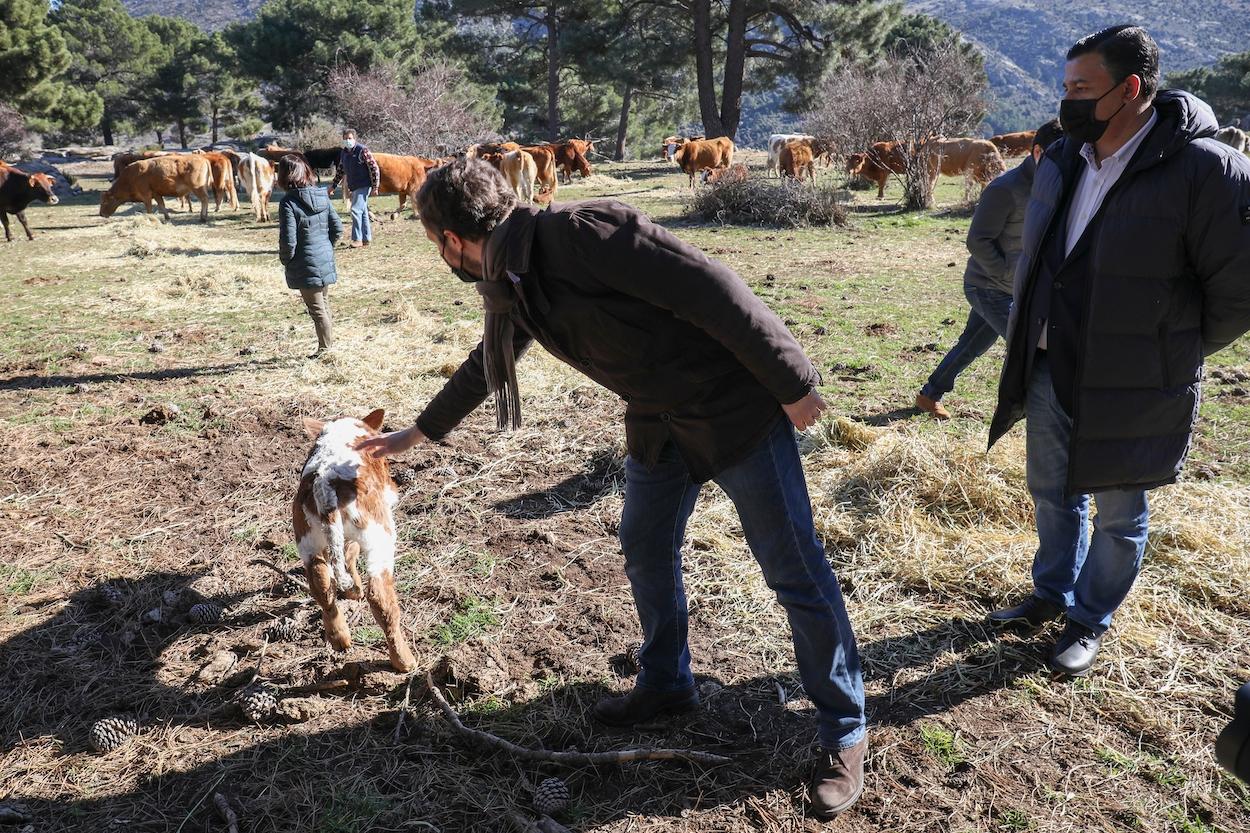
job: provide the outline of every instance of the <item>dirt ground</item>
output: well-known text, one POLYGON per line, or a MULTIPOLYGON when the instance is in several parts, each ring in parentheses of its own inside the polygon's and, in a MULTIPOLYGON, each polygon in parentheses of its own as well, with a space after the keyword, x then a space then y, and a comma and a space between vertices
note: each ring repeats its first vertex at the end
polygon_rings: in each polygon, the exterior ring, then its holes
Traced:
POLYGON ((705 487, 684 549, 694 665, 705 705, 693 714, 629 730, 605 730, 588 716, 595 699, 633 684, 625 652, 640 636, 615 536, 623 491, 621 402, 538 350, 520 365, 525 427, 498 435, 489 404, 445 440, 398 458, 401 605, 420 669, 412 679, 387 670, 383 638, 362 602, 346 602, 356 645, 345 655, 327 649, 295 555, 288 509, 309 444, 300 419, 388 409, 387 428, 405 427, 478 339, 482 320, 474 294, 449 275, 413 220, 383 218, 371 248, 338 253, 341 281, 332 294, 339 343, 331 356, 308 360, 313 328, 280 277, 275 228, 244 213, 211 213, 207 228, 176 212, 168 225, 128 208, 107 221, 95 215, 107 165, 72 164, 85 195, 30 212, 37 239, 0 248, 0 505, 0 805, 20 808, 14 831, 227 831, 226 804, 242 831, 500 831, 528 829, 534 788, 548 776, 565 780, 572 798, 559 820, 572 831, 874 831, 1250 831, 1250 791, 1216 767, 1211 749, 1239 683, 1250 678, 1250 480, 1246 345, 1215 359, 1189 477, 1155 493, 1148 563, 1090 679, 1056 681, 1043 669, 1048 637, 1000 636, 983 625, 986 612, 1027 588, 1033 540, 1020 430, 986 456, 983 448, 1000 347, 976 364, 951 400, 960 417, 947 426, 917 419, 905 406, 963 323, 959 283, 968 213, 957 182, 943 182, 937 210, 909 216, 858 191, 848 229, 750 229, 693 224, 682 218, 685 177, 658 163, 603 164, 589 181, 562 189, 561 199, 607 195, 633 202, 733 267, 787 320, 823 371, 832 414, 801 442, 819 531, 842 583, 863 659, 872 745, 863 800, 832 825, 807 819, 802 791, 814 744, 814 715, 796 676, 786 623, 745 546, 732 505, 716 487, 705 487), (663 746, 726 755, 725 765, 654 762, 579 768, 525 760, 458 735, 424 691, 429 668, 465 723, 531 749, 597 751, 663 746), (116 714, 134 716, 140 732, 107 754, 91 749, 91 723, 116 714), (259 683, 276 693, 275 714, 247 719, 237 699, 259 683), (219 605, 217 621, 197 621, 193 604, 219 605))

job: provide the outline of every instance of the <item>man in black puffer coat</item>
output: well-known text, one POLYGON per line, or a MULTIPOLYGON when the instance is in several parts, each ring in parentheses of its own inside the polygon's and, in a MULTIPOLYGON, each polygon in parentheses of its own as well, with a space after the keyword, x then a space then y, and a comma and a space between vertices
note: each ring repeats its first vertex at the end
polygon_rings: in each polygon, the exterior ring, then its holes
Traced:
POLYGON ((991 621, 1037 626, 1064 613, 1068 622, 1051 655, 1052 669, 1072 676, 1088 673, 1113 615, 1138 575, 1148 535, 1148 489, 1174 482, 1185 458, 1197 413, 1203 359, 1250 330, 1250 160, 1211 138, 1219 125, 1208 105, 1187 93, 1157 90, 1158 46, 1140 27, 1118 26, 1081 39, 1067 54, 1061 117, 1066 136, 1048 150, 1036 171, 1017 268, 1007 350, 989 444, 1027 416, 1027 479, 1036 509, 1039 544, 1033 566, 1034 593, 1023 604, 991 614, 991 621), (1090 495, 1098 507, 1092 537, 1086 532, 1090 495))

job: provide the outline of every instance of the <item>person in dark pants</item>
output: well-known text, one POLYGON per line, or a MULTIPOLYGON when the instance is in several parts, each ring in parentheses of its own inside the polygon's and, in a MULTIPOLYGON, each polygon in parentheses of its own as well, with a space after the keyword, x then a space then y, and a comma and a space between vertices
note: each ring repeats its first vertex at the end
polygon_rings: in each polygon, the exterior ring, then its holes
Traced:
POLYGON ((1020 248, 1020 237, 1036 164, 1045 149, 1063 134, 1057 122, 1052 120, 1037 129, 1030 154, 1020 165, 994 179, 984 190, 973 215, 966 242, 970 254, 964 274, 964 292, 970 307, 965 327, 957 341, 930 376, 915 399, 915 407, 939 419, 949 419, 951 415, 941 403, 943 396, 952 390, 959 374, 992 346, 998 338, 1005 336, 1012 299, 1014 271, 1020 248))
POLYGON ((300 156, 289 154, 280 159, 277 166, 277 183, 285 192, 279 207, 279 257, 285 269, 287 287, 299 291, 313 321, 318 340, 318 348, 312 357, 322 354, 332 346, 332 319, 328 298, 329 287, 337 281, 334 246, 342 235, 343 225, 325 190, 315 184, 314 173, 300 156))
POLYGON ((627 695, 600 700, 593 712, 602 723, 623 727, 699 706, 687 639, 688 619, 679 548, 702 484, 715 480, 735 503, 747 541, 790 621, 800 676, 817 713, 821 750, 811 796, 815 812, 829 818, 851 806, 862 792, 866 736, 862 679, 856 644, 838 583, 817 536, 794 431, 814 424, 826 406, 816 389, 820 375, 780 319, 730 270, 618 201, 594 200, 541 210, 516 204, 515 196, 499 172, 483 161, 464 158, 432 171, 416 197, 425 232, 458 278, 472 283, 484 300, 485 337, 409 428, 360 443, 359 448, 386 455, 400 453, 427 439, 440 439, 492 394, 500 428, 521 423, 514 360, 534 342, 626 400, 626 486, 619 538, 644 637, 637 684, 627 695))
POLYGON ((334 177, 328 189, 328 194, 332 196, 339 183, 345 179, 350 198, 352 224, 350 248, 358 248, 368 246, 372 238, 368 204, 368 197, 377 195, 380 185, 380 169, 368 147, 358 141, 355 131, 349 128, 343 131, 343 146, 334 177))
POLYGON ((1083 38, 1068 51, 1060 115, 1065 137, 1048 149, 1038 167, 1026 216, 997 409, 991 424, 991 446, 1020 418, 1027 418, 1027 483, 1035 505, 1039 544, 1033 563, 1033 593, 1020 604, 990 614, 993 623, 1035 626, 1065 614, 1067 623, 1051 653, 1050 666, 1063 675, 1083 675, 1091 669, 1106 631, 1140 571, 1148 533, 1147 490, 1175 481, 1183 465, 1197 415, 1204 358, 1225 347, 1250 329, 1250 160, 1211 138, 1219 126, 1209 106, 1185 92, 1159 91, 1158 48, 1147 32, 1136 26, 1117 26, 1083 38), (1097 507, 1092 537, 1087 529, 1091 496, 1097 507))

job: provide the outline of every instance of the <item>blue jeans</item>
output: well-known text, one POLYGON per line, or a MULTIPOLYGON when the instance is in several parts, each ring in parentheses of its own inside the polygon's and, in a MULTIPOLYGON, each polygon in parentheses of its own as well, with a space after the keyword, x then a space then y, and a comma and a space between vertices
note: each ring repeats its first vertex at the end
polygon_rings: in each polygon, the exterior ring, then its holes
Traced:
MULTIPOLYGON (((865 735, 864 696, 858 652, 840 588, 814 529, 811 507, 793 428, 783 417, 743 461, 720 473, 714 480, 734 502, 749 546, 761 567, 766 581, 787 612, 800 676, 806 693, 817 709, 821 746, 832 749, 856 745, 865 735)), ((688 612, 682 577, 680 548, 702 484, 694 482, 673 444, 669 442, 652 470, 630 457, 625 460, 626 492, 619 533, 628 575, 644 636, 637 685, 660 690, 675 690, 693 687, 688 641, 688 612)))
POLYGON ((371 228, 367 202, 370 190, 367 186, 351 192, 350 209, 352 224, 351 239, 356 241, 371 242, 371 228))
POLYGON ((971 307, 965 328, 956 343, 939 364, 921 390, 921 394, 936 401, 953 389, 956 377, 977 358, 989 350, 999 337, 1005 337, 1013 295, 996 290, 965 284, 964 289, 965 295, 971 307))
POLYGON ((1069 619, 1102 634, 1110 625, 1113 614, 1126 597, 1139 572, 1147 540, 1149 511, 1146 491, 1138 489, 1100 491, 1092 495, 1097 508, 1091 537, 1088 533, 1090 495, 1065 495, 1072 421, 1056 397, 1045 351, 1038 351, 1026 399, 1026 428, 1027 484, 1035 506, 1039 545, 1033 564, 1034 594, 1066 608, 1069 619))

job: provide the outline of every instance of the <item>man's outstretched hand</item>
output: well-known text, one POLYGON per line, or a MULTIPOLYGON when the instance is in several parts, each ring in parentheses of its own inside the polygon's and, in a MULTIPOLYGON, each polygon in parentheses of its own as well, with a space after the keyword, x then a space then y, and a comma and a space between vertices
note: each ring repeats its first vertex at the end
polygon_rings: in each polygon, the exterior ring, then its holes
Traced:
POLYGON ((783 404, 783 409, 794 426, 801 431, 815 424, 822 412, 826 410, 827 406, 823 399, 817 391, 814 389, 803 398, 791 404, 783 404))
POLYGON ((427 440, 426 436, 414 425, 406 429, 399 431, 361 439, 354 446, 355 450, 379 457, 386 457, 400 454, 427 440))

